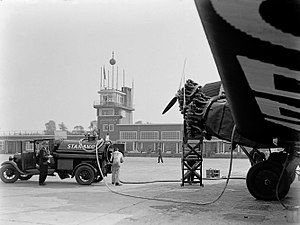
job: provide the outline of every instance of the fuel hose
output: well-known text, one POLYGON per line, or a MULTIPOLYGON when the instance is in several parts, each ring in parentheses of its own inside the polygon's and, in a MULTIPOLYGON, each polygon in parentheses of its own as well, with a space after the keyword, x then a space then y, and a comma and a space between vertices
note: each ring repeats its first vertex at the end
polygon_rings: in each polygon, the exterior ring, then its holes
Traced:
MULTIPOLYGON (((212 204, 216 202, 221 198, 225 191, 229 182, 232 168, 233 154, 233 150, 236 149, 232 147, 231 152, 230 162, 228 174, 225 185, 221 193, 216 199, 211 201, 205 202, 199 203, 201 202, 187 201, 182 201, 171 199, 162 198, 152 197, 147 197, 135 195, 128 194, 113 190, 108 184, 106 178, 103 174, 100 164, 98 153, 98 143, 97 143, 95 148, 97 163, 101 176, 102 176, 106 186, 108 189, 110 191, 115 194, 127 197, 130 197, 140 199, 165 202, 171 203, 186 204, 198 205, 201 206, 208 205, 212 204)), ((159 182, 163 182, 161 181, 156 181, 159 182)), ((171 190, 166 191, 167 192, 171 190)), ((151 182, 146 182, 149 183, 151 182)))
MULTIPOLYGON (((103 173, 100 164, 98 152, 98 148, 100 148, 104 145, 105 141, 102 139, 96 141, 95 148, 91 149, 86 149, 82 143, 86 138, 79 140, 79 144, 84 151, 91 152, 95 152, 96 154, 97 165, 99 169, 100 174, 102 177, 108 190, 115 194, 123 196, 141 199, 148 200, 167 202, 172 203, 187 204, 200 205, 198 206, 208 205, 212 204, 218 201, 222 196, 224 194, 227 187, 230 179, 246 179, 242 177, 229 177, 231 176, 233 157, 233 152, 236 146, 233 141, 234 134, 235 130, 235 125, 232 132, 231 142, 230 163, 227 177, 208 179, 202 178, 205 180, 219 180, 226 179, 225 185, 222 191, 219 196, 215 199, 211 201, 199 203, 200 202, 186 201, 182 201, 171 199, 160 198, 139 196, 135 195, 127 194, 113 190, 108 184, 106 178, 103 173)), ((276 189, 276 197, 277 199, 285 209, 289 209, 282 201, 279 197, 279 185, 282 179, 283 173, 287 166, 288 158, 288 154, 282 170, 282 172, 277 182, 276 189)), ((120 181, 121 183, 126 184, 147 184, 154 183, 181 182, 181 180, 156 180, 152 181, 146 181, 132 182, 120 181)))

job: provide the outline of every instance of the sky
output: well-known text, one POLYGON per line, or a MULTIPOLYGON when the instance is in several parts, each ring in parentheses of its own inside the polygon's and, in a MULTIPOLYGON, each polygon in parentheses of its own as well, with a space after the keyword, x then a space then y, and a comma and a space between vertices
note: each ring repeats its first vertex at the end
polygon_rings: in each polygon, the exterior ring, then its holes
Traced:
POLYGON ((99 100, 100 76, 102 66, 110 69, 109 61, 114 51, 117 68, 121 71, 125 70, 126 77, 125 84, 131 88, 134 82, 134 122, 139 121, 154 123, 182 123, 182 117, 177 103, 167 114, 162 115, 163 109, 175 95, 179 87, 182 74, 188 79, 192 79, 202 86, 207 83, 221 80, 220 79, 193 0, 49 0, 38 1, 34 0, 1 0, 0 5, 0 132, 13 131, 25 131, 44 130, 47 122, 53 119, 57 125, 62 121, 71 132, 77 124, 87 129, 91 121, 97 119, 93 101, 99 100))

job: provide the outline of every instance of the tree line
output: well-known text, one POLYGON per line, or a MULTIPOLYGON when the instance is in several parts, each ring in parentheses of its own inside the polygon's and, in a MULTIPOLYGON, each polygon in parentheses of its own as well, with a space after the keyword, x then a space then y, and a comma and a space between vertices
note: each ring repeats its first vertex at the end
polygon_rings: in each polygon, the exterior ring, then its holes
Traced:
MULTIPOLYGON (((73 129, 74 130, 69 131, 67 127, 64 122, 62 122, 58 124, 58 130, 65 131, 68 133, 66 134, 83 134, 87 132, 84 128, 84 127, 80 125, 76 125, 73 129)), ((46 128, 44 132, 48 135, 54 135, 54 133, 57 129, 55 121, 51 120, 48 121, 50 122, 45 123, 45 126, 46 128)), ((90 126, 88 127, 89 131, 96 130, 97 128, 97 122, 98 121, 94 120, 90 122, 90 126)))

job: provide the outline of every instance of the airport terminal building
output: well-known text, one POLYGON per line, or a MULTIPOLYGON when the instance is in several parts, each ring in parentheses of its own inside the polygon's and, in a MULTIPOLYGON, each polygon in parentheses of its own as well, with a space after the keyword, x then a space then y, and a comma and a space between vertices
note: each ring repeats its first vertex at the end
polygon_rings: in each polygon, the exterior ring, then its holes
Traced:
MULTIPOLYGON (((94 101, 93 107, 96 111, 97 121, 97 131, 103 139, 108 135, 113 142, 124 144, 125 152, 131 154, 136 154, 151 155, 156 153, 158 147, 160 147, 165 155, 174 156, 180 155, 182 146, 183 134, 183 124, 179 123, 170 124, 164 123, 157 124, 153 123, 133 123, 133 116, 134 109, 133 104, 133 94, 134 88, 133 82, 131 87, 125 86, 125 76, 123 73, 123 85, 119 85, 118 74, 114 74, 116 62, 113 57, 110 61, 111 67, 111 71, 105 71, 105 67, 101 68, 101 74, 99 94, 98 100, 94 101), (108 76, 110 73, 111 77, 108 76)), ((24 140, 38 138, 51 137, 51 135, 23 133, 13 133, 0 136, 0 152, 5 153, 13 153, 18 152, 20 143, 19 140, 24 140)), ((204 140, 203 152, 203 156, 209 157, 220 154, 226 154, 230 152, 229 143, 216 139, 209 141, 204 140)), ((222 90, 221 81, 210 83, 203 87, 205 94, 211 97, 219 95, 222 90)), ((79 139, 84 137, 79 135, 66 135, 62 138, 73 139, 79 139)), ((30 142, 24 147, 31 148, 30 142)))
MULTIPOLYGON (((133 123, 133 114, 134 110, 133 103, 134 84, 130 87, 126 86, 123 81, 123 87, 119 87, 117 79, 114 84, 114 67, 116 63, 113 57, 110 61, 111 65, 111 78, 109 83, 102 75, 100 81, 99 99, 93 103, 96 110, 98 132, 103 139, 108 133, 111 140, 125 145, 125 151, 129 153, 138 153, 148 155, 155 154, 159 146, 162 149, 163 153, 171 155, 176 155, 181 153, 183 134, 183 124, 179 123, 170 124, 164 123, 157 124, 153 123, 133 123)), ((204 154, 209 156, 211 151, 215 152, 220 151, 224 152, 228 149, 227 144, 220 140, 214 139, 213 141, 204 141, 204 154)), ((205 85, 203 89, 207 95, 212 97, 220 94, 222 90, 221 83, 220 81, 205 85)), ((103 74, 105 73, 102 68, 103 74)))
MULTIPOLYGON (((104 86, 98 91, 99 99, 95 101, 93 106, 96 111, 98 132, 103 139, 108 134, 112 142, 124 144, 125 152, 129 154, 136 155, 151 156, 156 155, 157 148, 160 147, 164 155, 169 156, 180 156, 182 151, 183 127, 183 123, 161 123, 157 124, 153 123, 133 123, 133 111, 134 111, 132 98, 133 91, 133 87, 122 86, 121 88, 108 86, 104 86)), ((67 135, 63 136, 27 133, 21 133, 15 132, 0 136, 0 153, 16 153, 20 148, 21 140, 26 140, 38 138, 53 138, 82 139, 83 135, 67 135)), ((211 157, 223 155, 229 155, 230 150, 229 148, 230 144, 218 139, 214 139, 210 141, 203 140, 203 157, 211 157)), ((220 82, 207 84, 206 92, 212 96, 219 93, 221 87, 220 82)), ((29 142, 23 146, 28 149, 33 148, 29 142)), ((238 154, 244 154, 239 151, 238 154)))

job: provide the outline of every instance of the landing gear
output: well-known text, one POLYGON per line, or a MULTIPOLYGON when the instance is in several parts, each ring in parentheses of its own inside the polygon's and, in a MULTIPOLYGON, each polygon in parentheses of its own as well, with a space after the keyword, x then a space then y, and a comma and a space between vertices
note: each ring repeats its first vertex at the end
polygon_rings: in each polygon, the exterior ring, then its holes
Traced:
MULTIPOLYGON (((246 180, 247 187, 251 195, 257 199, 264 200, 268 201, 277 199, 276 194, 276 187, 283 169, 282 165, 275 162, 263 161, 252 166, 248 172, 246 180)), ((282 175, 279 186, 278 191, 278 195, 279 199, 284 198, 287 194, 290 188, 290 184, 288 181, 288 175, 285 169, 282 175)))

